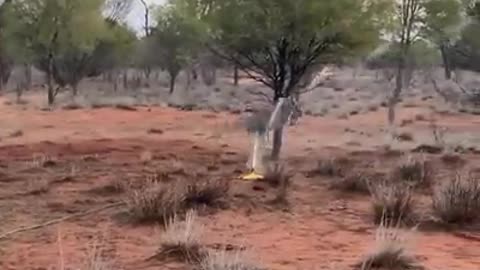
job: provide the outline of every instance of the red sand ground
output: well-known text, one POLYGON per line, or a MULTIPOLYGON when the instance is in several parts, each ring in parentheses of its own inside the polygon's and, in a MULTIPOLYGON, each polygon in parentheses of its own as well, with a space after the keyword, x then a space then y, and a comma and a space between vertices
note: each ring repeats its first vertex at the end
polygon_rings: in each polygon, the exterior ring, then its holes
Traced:
MULTIPOLYGON (((291 205, 287 212, 268 203, 274 193, 270 188, 254 188, 259 184, 237 181, 236 177, 244 171, 248 153, 248 136, 237 123, 237 116, 229 114, 215 114, 208 112, 180 112, 172 109, 140 108, 136 111, 109 109, 62 111, 40 111, 0 105, 0 122, 4 129, 0 149, 0 233, 91 209, 122 200, 122 196, 102 188, 118 177, 123 181, 141 181, 153 172, 169 172, 174 176, 195 180, 204 177, 222 178, 232 182, 231 203, 229 208, 200 218, 205 227, 204 244, 229 244, 246 246, 268 269, 348 269, 373 247, 375 227, 372 223, 368 196, 343 193, 329 189, 329 179, 304 177, 321 157, 347 155, 356 160, 359 168, 377 160, 381 166, 387 166, 396 160, 370 150, 383 139, 377 134, 383 123, 385 114, 383 110, 340 120, 333 117, 319 118, 305 117, 299 126, 290 128, 286 137, 286 146, 283 156, 288 168, 295 172, 289 198, 291 205), (343 133, 347 127, 374 133, 371 137, 354 138, 360 145, 333 147, 344 145, 343 133), (40 194, 27 194, 35 181, 48 181, 48 191, 40 194), (37 165, 43 154, 56 160, 51 166, 45 167, 37 165), (9 137, 8 132, 17 129, 23 130, 23 135, 9 137), (152 159, 141 159, 146 151, 152 154, 152 159), (162 130, 161 134, 147 132, 152 128, 162 130)), ((104 236, 105 256, 111 257, 119 269, 131 270, 150 269, 184 269, 188 266, 147 259, 158 249, 158 236, 161 232, 157 226, 136 226, 123 222, 116 208, 54 225, 14 235, 0 241, 0 270, 21 270, 61 269, 62 260, 67 269, 75 269, 84 260, 88 245, 98 236, 104 236)), ((415 246, 411 249, 428 269, 443 270, 451 269, 472 270, 480 269, 480 239, 450 232, 421 229, 415 235, 415 246)), ((442 116, 442 123, 456 130, 480 131, 476 116, 442 116)), ((423 110, 418 109, 403 109, 400 119, 412 118, 423 110)), ((469 162, 468 166, 475 167, 479 159, 474 154, 463 157, 469 162)), ((416 122, 410 126, 412 130, 426 130, 427 122, 416 122)))

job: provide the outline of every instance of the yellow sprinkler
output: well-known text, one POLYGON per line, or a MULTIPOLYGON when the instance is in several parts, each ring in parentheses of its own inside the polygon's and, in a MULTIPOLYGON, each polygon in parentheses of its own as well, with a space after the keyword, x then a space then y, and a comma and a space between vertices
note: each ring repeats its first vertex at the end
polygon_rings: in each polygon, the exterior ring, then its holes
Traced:
POLYGON ((249 180, 251 181, 264 179, 265 165, 264 163, 265 159, 265 150, 266 138, 266 134, 262 132, 255 132, 253 138, 253 148, 251 157, 248 163, 248 167, 250 167, 251 172, 241 177, 244 180, 249 180))
POLYGON ((250 134, 253 134, 253 145, 250 158, 247 164, 250 170, 248 174, 241 176, 241 179, 252 181, 264 179, 268 166, 268 159, 266 155, 269 143, 268 137, 270 131, 278 126, 282 126, 286 123, 285 116, 281 114, 284 113, 285 102, 286 98, 280 98, 273 112, 269 111, 260 111, 253 115, 247 119, 247 129, 250 134))

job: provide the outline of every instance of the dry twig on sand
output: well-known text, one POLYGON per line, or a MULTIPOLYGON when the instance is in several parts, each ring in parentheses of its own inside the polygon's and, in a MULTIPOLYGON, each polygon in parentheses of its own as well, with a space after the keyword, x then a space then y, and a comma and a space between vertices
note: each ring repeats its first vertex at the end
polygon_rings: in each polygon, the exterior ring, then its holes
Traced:
POLYGON ((88 215, 100 212, 109 209, 124 205, 126 203, 122 201, 123 202, 118 202, 106 205, 79 213, 74 214, 67 216, 51 220, 38 224, 34 225, 21 227, 11 231, 9 231, 0 235, 0 241, 8 238, 15 234, 23 232, 30 231, 38 229, 59 223, 76 218, 82 217, 88 215))

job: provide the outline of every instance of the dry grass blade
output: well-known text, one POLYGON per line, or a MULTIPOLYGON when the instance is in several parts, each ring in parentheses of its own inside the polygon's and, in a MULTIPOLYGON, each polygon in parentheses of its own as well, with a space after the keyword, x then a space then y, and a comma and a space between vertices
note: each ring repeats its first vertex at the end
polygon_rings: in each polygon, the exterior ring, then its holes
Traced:
POLYGON ((356 265, 356 268, 362 270, 384 269, 393 270, 418 270, 423 268, 418 262, 416 258, 409 252, 409 236, 406 232, 399 229, 400 228, 386 226, 382 223, 376 231, 375 247, 373 251, 364 258, 361 262, 356 265))
POLYGON ((277 193, 275 197, 272 201, 272 203, 281 205, 286 206, 289 204, 288 199, 288 191, 291 184, 291 179, 292 175, 285 172, 284 167, 277 164, 275 164, 273 169, 268 172, 266 176, 263 180, 272 186, 278 188, 277 193))
POLYGON ((372 179, 375 178, 379 178, 379 175, 369 175, 363 172, 353 172, 343 178, 333 182, 331 185, 331 189, 336 189, 347 192, 356 192, 366 194, 370 193, 369 187, 369 183, 372 182, 378 181, 378 179, 372 179))
POLYGON ((97 243, 94 243, 88 253, 83 267, 80 269, 85 270, 110 270, 114 269, 114 268, 111 261, 106 258, 103 253, 102 247, 97 243))
POLYGON ((246 256, 245 251, 235 251, 231 252, 224 250, 219 251, 212 251, 208 253, 205 257, 200 263, 199 270, 261 270, 263 269, 246 256))
POLYGON ((415 220, 413 208, 414 201, 412 196, 412 192, 410 187, 406 185, 398 184, 387 181, 381 181, 371 185, 370 190, 372 198, 372 204, 374 215, 374 220, 375 224, 379 224, 383 221, 394 224, 410 224, 415 220))
POLYGON ((201 261, 204 255, 204 252, 201 246, 200 239, 203 229, 202 225, 197 223, 197 217, 195 211, 189 211, 186 215, 185 221, 178 220, 178 215, 171 218, 167 224, 165 230, 160 239, 160 249, 158 256, 177 259, 181 261, 196 262, 201 261))
POLYGON ((479 218, 480 208, 480 180, 477 179, 471 176, 462 176, 457 174, 456 177, 447 182, 436 190, 433 196, 433 211, 436 217, 440 219, 443 222, 449 224, 466 224, 475 222, 479 218))
POLYGON ((156 180, 148 177, 146 185, 138 189, 129 190, 127 200, 128 211, 135 222, 160 222, 164 223, 177 214, 184 214, 187 210, 201 207, 216 207, 223 206, 225 202, 224 198, 228 195, 229 183, 225 181, 216 180, 196 181, 191 183, 181 182, 164 183, 154 181, 156 180))
POLYGON ((128 191, 127 201, 127 209, 133 220, 137 222, 152 222, 159 221, 164 222, 175 215, 179 210, 183 201, 182 194, 179 193, 176 185, 165 185, 160 183, 150 182, 143 186, 142 188, 128 191))
POLYGON ((425 187, 429 187, 431 185, 432 177, 432 169, 431 165, 424 156, 420 157, 407 156, 401 163, 399 166, 394 169, 393 174, 393 180, 405 181, 413 186, 425 187))
POLYGON ((324 160, 320 160, 317 164, 316 168, 309 172, 308 174, 309 178, 317 175, 333 177, 339 176, 343 176, 345 172, 346 167, 350 164, 349 160, 345 158, 332 158, 324 160))
POLYGON ((204 181, 196 181, 193 183, 188 183, 185 188, 185 206, 187 209, 194 208, 198 206, 202 206, 215 207, 222 205, 225 203, 224 199, 227 195, 229 190, 229 183, 225 181, 217 180, 206 180, 204 181))

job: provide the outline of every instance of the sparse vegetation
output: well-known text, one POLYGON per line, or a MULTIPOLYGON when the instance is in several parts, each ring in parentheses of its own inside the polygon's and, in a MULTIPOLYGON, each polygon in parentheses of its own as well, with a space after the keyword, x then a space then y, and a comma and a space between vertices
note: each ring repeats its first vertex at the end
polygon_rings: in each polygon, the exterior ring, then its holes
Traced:
POLYGON ((328 158, 330 159, 325 159, 318 161, 316 168, 315 168, 309 172, 308 171, 308 176, 311 177, 318 175, 324 176, 335 177, 339 177, 344 175, 347 168, 351 161, 346 158, 328 158))
POLYGON ((388 181, 380 181, 374 183, 370 186, 370 190, 372 199, 372 204, 373 216, 375 224, 379 224, 383 222, 390 224, 399 224, 406 225, 411 224, 416 220, 415 215, 414 208, 416 205, 412 195, 412 189, 407 185, 400 183, 395 183, 388 181))
POLYGON ((200 270, 260 270, 264 269, 250 259, 246 256, 245 252, 241 251, 237 251, 231 252, 224 250, 219 251, 213 251, 209 252, 207 256, 202 260, 199 266, 200 270))
POLYGON ((362 172, 354 172, 347 175, 341 179, 334 180, 331 185, 332 188, 347 192, 355 192, 369 194, 369 188, 370 182, 377 181, 379 180, 371 180, 371 176, 367 175, 362 172))
POLYGON ((467 224, 475 222, 479 219, 480 205, 480 180, 471 175, 463 175, 457 174, 456 176, 437 188, 433 196, 433 211, 436 217, 442 222, 446 224, 467 224))
POLYGON ((44 178, 40 178, 38 179, 34 179, 28 182, 28 186, 26 188, 27 192, 25 193, 32 195, 37 195, 45 193, 47 193, 49 189, 49 184, 50 184, 48 180, 44 178))
POLYGON ((184 207, 189 208, 195 208, 201 206, 213 207, 217 207, 225 205, 226 201, 224 199, 228 196, 229 186, 228 182, 220 180, 198 180, 194 182, 186 184, 183 196, 183 201, 184 207))
POLYGON ((16 130, 12 132, 9 135, 10 138, 14 138, 21 137, 25 134, 24 133, 22 130, 16 130))
POLYGON ((216 180, 207 180, 190 183, 180 181, 165 183, 155 181, 151 179, 140 188, 128 190, 127 202, 128 211, 133 219, 138 222, 162 222, 164 223, 177 214, 181 215, 190 209, 205 207, 216 207, 223 206, 225 202, 223 199, 228 195, 228 183, 216 180))
POLYGON ((205 251, 203 249, 200 242, 203 226, 197 222, 197 214, 193 211, 188 211, 184 221, 179 220, 175 214, 167 223, 165 229, 160 238, 160 249, 157 255, 162 258, 171 258, 192 263, 198 263, 203 259, 205 251))
POLYGON ((462 165, 466 162, 465 161, 460 155, 453 153, 444 153, 441 157, 441 159, 444 163, 448 165, 452 165, 457 166, 462 165))
POLYGON ((433 175, 433 169, 431 163, 427 160, 425 156, 416 157, 416 156, 409 155, 404 157, 398 166, 394 169, 392 173, 393 181, 397 181, 406 182, 411 185, 415 187, 430 187, 432 181, 433 175))
MULTIPOLYGON (((354 266, 360 270, 417 270, 423 268, 407 247, 402 229, 423 221, 425 217, 448 229, 477 227, 480 220, 480 175, 477 119, 473 115, 450 113, 457 110, 480 115, 480 80, 480 0, 49 0, 0 0, 0 125, 0 216, 2 221, 0 239, 1 266, 11 269, 47 268, 93 270, 133 268, 186 268, 196 270, 256 270, 265 269, 244 256, 247 248, 257 249, 273 268, 297 269, 334 259, 349 269, 352 255, 342 256, 365 244, 365 234, 378 224, 377 247, 354 266), (247 160, 249 135, 254 131, 266 132, 262 160, 268 162, 264 180, 242 181, 252 162, 247 160), (95 246, 83 265, 65 266, 82 262, 79 253, 94 229, 112 230, 112 247, 95 246), (51 230, 54 225, 58 231, 59 263, 51 248, 51 230), (472 170, 472 175, 450 178, 449 172, 462 168, 472 170), (403 102, 404 106, 399 119, 394 108, 403 102), (436 83, 439 71, 444 71, 446 80, 436 83), (247 117, 248 135, 239 121, 247 117), (326 117, 307 117, 296 122, 302 114, 326 117), (159 239, 152 237, 158 224, 159 239), (281 158, 286 141, 288 154, 281 158), (390 135, 385 149, 383 135, 390 135), (65 254, 60 240, 66 239, 65 254), (200 239, 203 231, 211 239, 200 239), (111 259, 120 256, 119 265, 111 259), (138 14, 138 4, 145 14, 138 14)), ((452 253, 458 247, 475 250, 474 235, 464 231, 441 230, 427 235, 433 244, 422 245, 422 260, 437 268, 452 259, 450 264, 473 268, 478 259, 452 253), (438 249, 453 234, 465 238, 438 249)))
POLYGON ((103 246, 99 243, 93 243, 91 247, 90 247, 82 265, 80 269, 83 270, 111 270, 115 269, 111 259, 107 258, 106 257, 104 253, 105 251, 103 246))
POLYGON ((150 182, 144 184, 141 188, 129 190, 126 201, 127 203, 128 212, 133 220, 137 222, 164 222, 173 217, 181 209, 183 201, 182 195, 179 191, 179 185, 167 185, 155 182, 150 182))
POLYGON ((153 160, 153 153, 151 151, 147 150, 143 151, 142 151, 140 155, 140 161, 143 163, 147 163, 153 160))
POLYGON ((272 186, 278 188, 276 196, 271 203, 282 205, 284 206, 288 205, 288 190, 291 184, 291 180, 292 175, 286 172, 285 171, 284 167, 276 164, 272 169, 268 172, 263 180, 268 183, 272 186))
POLYGON ((400 141, 410 142, 414 141, 414 137, 412 133, 408 132, 402 132, 396 135, 396 139, 400 141))
POLYGON ((375 246, 372 252, 365 257, 361 262, 356 265, 356 269, 363 270, 380 270, 384 269, 395 270, 416 270, 425 269, 419 263, 417 259, 410 252, 408 244, 409 238, 409 234, 397 227, 390 227, 382 224, 376 229, 375 246))

